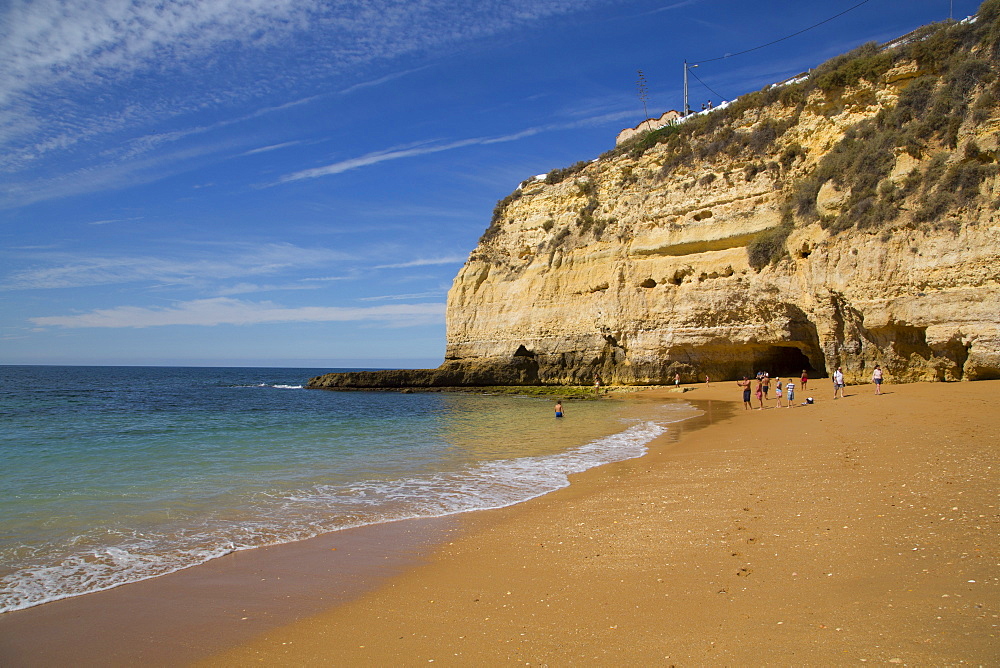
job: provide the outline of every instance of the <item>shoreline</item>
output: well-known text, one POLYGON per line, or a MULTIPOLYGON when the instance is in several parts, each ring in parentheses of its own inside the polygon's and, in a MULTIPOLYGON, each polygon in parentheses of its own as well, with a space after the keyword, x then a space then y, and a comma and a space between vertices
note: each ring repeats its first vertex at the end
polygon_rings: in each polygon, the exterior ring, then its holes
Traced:
POLYGON ((683 395, 685 400, 709 400, 708 427, 650 443, 648 455, 574 475, 571 486, 517 506, 464 516, 453 540, 435 550, 428 560, 353 601, 262 636, 245 645, 206 660, 201 665, 362 665, 635 664, 823 665, 864 662, 899 664, 995 663, 1000 654, 1000 540, 1000 510, 993 479, 1000 468, 1000 381, 888 385, 875 397, 872 385, 848 386, 846 399, 833 401, 830 385, 820 380, 809 391, 814 406, 743 412, 738 388, 730 382, 683 395))
POLYGON ((59 599, 0 615, 0 663, 16 665, 129 665, 139 661, 161 665, 184 665, 250 641, 255 636, 334 607, 383 585, 388 579, 417 565, 460 529, 463 512, 439 517, 412 518, 333 531, 308 539, 238 551, 178 571, 98 591, 59 599))
POLYGON ((260 634, 340 605, 382 585, 385 581, 426 560, 434 549, 458 529, 453 515, 437 518, 417 518, 345 529, 303 540, 239 551, 168 574, 104 590, 61 599, 0 615, 0 664, 15 666, 76 666, 185 665, 250 641, 260 634))
POLYGON ((0 616, 0 657, 13 665, 126 665, 141 661, 155 665, 245 665, 249 663, 395 665, 542 662, 823 663, 863 660, 948 663, 963 659, 989 663, 1000 655, 997 638, 998 582, 987 569, 999 563, 997 496, 988 483, 989 466, 1000 468, 997 452, 976 447, 1000 441, 1000 425, 992 409, 1000 399, 1000 380, 971 383, 886 386, 887 397, 866 396, 872 386, 849 386, 847 400, 831 401, 825 381, 812 388, 815 406, 743 412, 738 388, 731 383, 637 392, 626 399, 681 399, 699 405, 705 415, 673 424, 642 456, 572 475, 570 486, 510 507, 336 532, 305 541, 242 552, 167 576, 0 616), (963 497, 982 507, 979 518, 963 509, 959 534, 932 532, 906 551, 885 549, 893 530, 921 538, 900 513, 885 497, 913 493, 948 511, 963 497), (364 581, 331 585, 330 546, 342 557, 373 568, 364 581), (885 476, 913 476, 912 465, 926 479, 931 455, 942 468, 931 491, 890 485, 885 476), (944 583, 928 575, 928 543, 935 549, 938 569, 959 569, 955 545, 967 547, 963 576, 944 583), (934 428, 944 424, 978 436, 960 441, 947 437, 952 453, 935 452, 934 428), (912 435, 903 449, 919 456, 894 463, 886 436, 901 430, 912 435), (244 591, 230 568, 241 561, 244 575, 271 582, 266 592, 244 591), (947 608, 950 616, 943 633, 911 618, 947 608), (945 476, 970 482, 955 499, 941 500, 945 476), (846 441, 828 444, 829 425, 840 417, 846 441), (878 637, 857 627, 884 617, 878 637), (237 599, 248 596, 255 610, 248 620, 237 599), (413 541, 402 552, 384 547, 401 539, 413 541), (913 572, 895 573, 901 559, 913 572), (897 420, 871 424, 872 415, 897 420), (829 560, 822 573, 809 565, 829 560), (813 497, 825 500, 819 517, 813 497), (982 470, 962 470, 974 460, 982 470), (389 551, 399 558, 382 564, 389 551))

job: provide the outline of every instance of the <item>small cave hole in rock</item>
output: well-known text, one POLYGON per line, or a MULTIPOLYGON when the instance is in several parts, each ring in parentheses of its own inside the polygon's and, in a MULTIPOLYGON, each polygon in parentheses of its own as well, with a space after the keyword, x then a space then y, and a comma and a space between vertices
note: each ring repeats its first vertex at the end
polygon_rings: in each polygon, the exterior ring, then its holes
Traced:
POLYGON ((668 281, 671 285, 680 286, 683 282, 684 278, 689 274, 683 270, 678 269, 674 274, 668 281))
POLYGON ((531 351, 529 351, 522 343, 512 356, 516 357, 533 357, 536 355, 531 351))
POLYGON ((651 278, 646 279, 638 285, 643 288, 654 288, 657 284, 655 280, 651 278))

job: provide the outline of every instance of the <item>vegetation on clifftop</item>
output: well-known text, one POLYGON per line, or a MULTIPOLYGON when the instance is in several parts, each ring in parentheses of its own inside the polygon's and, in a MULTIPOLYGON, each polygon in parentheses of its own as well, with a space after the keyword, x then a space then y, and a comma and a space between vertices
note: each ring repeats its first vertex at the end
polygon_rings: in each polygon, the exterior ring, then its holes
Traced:
POLYGON ((960 159, 945 167, 948 152, 958 149, 960 128, 984 122, 1000 94, 995 68, 982 55, 996 49, 995 22, 944 26, 895 53, 896 58, 913 59, 922 73, 903 90, 895 107, 881 110, 876 117, 850 128, 841 142, 823 157, 813 174, 795 186, 796 213, 806 218, 818 218, 833 233, 852 228, 877 228, 898 218, 901 202, 916 195, 918 207, 913 216, 914 223, 938 224, 942 215, 953 208, 969 204, 979 193, 980 183, 997 173, 997 152, 983 152, 971 141, 960 159), (839 215, 820 218, 814 206, 819 188, 828 181, 850 194, 839 215), (885 180, 896 163, 896 156, 903 153, 920 160, 930 158, 927 169, 911 171, 900 187, 885 180))
MULTIPOLYGON (((727 106, 638 136, 602 155, 598 162, 627 158, 638 160, 655 148, 660 179, 675 178, 679 171, 724 160, 738 167, 722 172, 727 183, 736 178, 752 181, 765 172, 786 195, 781 225, 763 232, 747 246, 749 264, 758 270, 787 256, 785 240, 796 225, 818 221, 831 235, 853 228, 888 233, 894 225, 958 228, 954 211, 978 203, 983 182, 997 175, 1000 156, 960 137, 996 115, 1000 92, 996 63, 1000 60, 1000 0, 988 0, 981 5, 975 21, 931 24, 885 46, 869 43, 830 60, 793 82, 747 94, 727 106), (800 166, 807 153, 799 143, 783 139, 806 112, 831 117, 879 104, 875 89, 890 83, 901 90, 897 104, 849 128, 841 140, 806 173, 800 166), (834 212, 819 212, 816 198, 826 183, 845 195, 834 212), (912 157, 915 167, 903 178, 889 178, 901 155, 912 157)), ((571 179, 589 186, 574 225, 553 231, 549 246, 588 234, 598 239, 613 219, 602 218, 594 184, 585 177, 591 161, 583 161, 548 173, 543 181, 550 186, 571 179)), ((508 207, 523 195, 521 187, 497 203, 491 223, 479 242, 487 242, 499 233, 508 207)), ((620 186, 633 185, 637 178, 630 167, 623 168, 620 186)), ((710 184, 718 175, 711 173, 699 177, 701 186, 710 184)))

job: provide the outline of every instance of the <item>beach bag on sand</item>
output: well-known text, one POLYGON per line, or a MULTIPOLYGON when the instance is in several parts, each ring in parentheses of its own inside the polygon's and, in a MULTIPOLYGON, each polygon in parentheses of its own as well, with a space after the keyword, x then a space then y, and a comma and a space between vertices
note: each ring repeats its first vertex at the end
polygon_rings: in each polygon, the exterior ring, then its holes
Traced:
POLYGON ((810 397, 806 399, 806 404, 811 405, 815 402, 814 401, 812 397, 810 397))

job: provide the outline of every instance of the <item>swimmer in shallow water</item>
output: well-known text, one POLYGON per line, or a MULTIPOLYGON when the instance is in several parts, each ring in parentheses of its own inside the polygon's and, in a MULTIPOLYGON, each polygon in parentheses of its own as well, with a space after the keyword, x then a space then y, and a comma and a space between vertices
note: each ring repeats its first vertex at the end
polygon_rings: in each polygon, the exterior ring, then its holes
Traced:
POLYGON ((555 406, 555 417, 559 418, 563 417, 563 409, 561 401, 558 401, 555 406))

